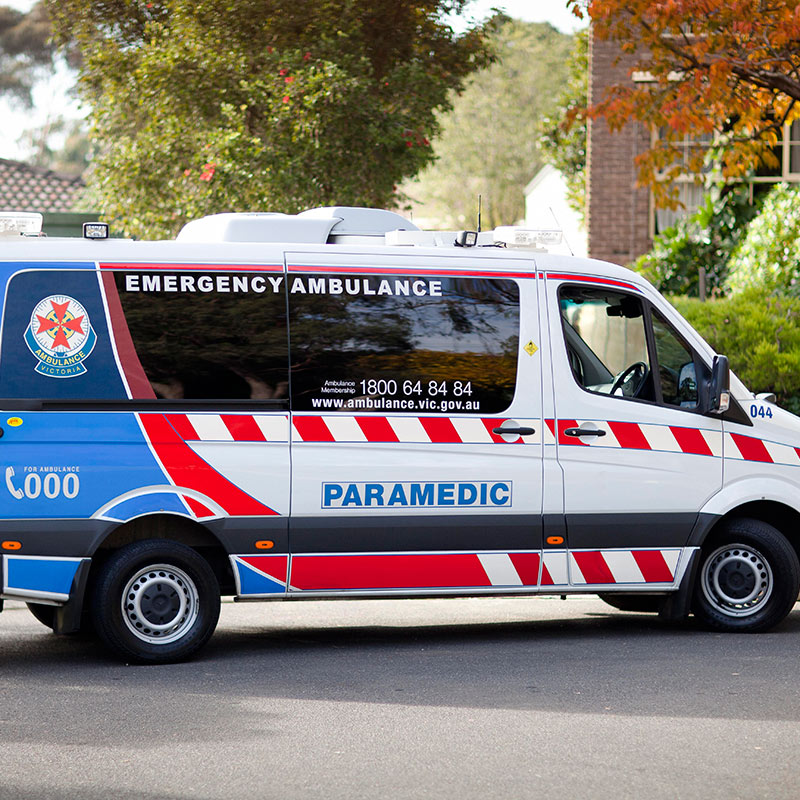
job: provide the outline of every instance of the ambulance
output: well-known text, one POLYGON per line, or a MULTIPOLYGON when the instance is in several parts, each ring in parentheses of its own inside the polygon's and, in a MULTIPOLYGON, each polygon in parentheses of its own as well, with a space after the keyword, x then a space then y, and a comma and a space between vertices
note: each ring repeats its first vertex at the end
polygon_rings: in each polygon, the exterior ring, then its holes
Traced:
POLYGON ((218 620, 221 596, 241 601, 337 598, 595 594, 623 610, 655 612, 673 622, 693 615, 707 628, 737 632, 766 631, 783 621, 797 600, 800 581, 800 420, 744 387, 712 349, 641 276, 619 266, 560 254, 556 232, 515 228, 444 233, 420 231, 404 217, 383 210, 333 207, 297 214, 218 214, 188 223, 173 242, 110 239, 103 224, 88 224, 83 239, 43 238, 30 214, 3 214, 0 241, 0 562, 3 598, 25 601, 38 619, 59 634, 92 629, 115 655, 128 662, 163 663, 189 658, 210 639, 218 620))

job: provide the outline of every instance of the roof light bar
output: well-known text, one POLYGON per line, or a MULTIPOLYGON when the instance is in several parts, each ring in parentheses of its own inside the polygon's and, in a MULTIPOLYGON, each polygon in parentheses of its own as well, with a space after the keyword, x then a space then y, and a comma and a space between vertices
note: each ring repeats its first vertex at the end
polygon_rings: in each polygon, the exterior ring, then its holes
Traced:
POLYGON ((529 229, 513 226, 499 226, 494 231, 494 242, 508 247, 519 248, 539 249, 560 244, 562 240, 562 231, 557 229, 529 229))
POLYGON ((43 217, 41 213, 31 212, 22 212, 0 211, 0 236, 6 237, 17 236, 40 236, 43 222, 43 217))

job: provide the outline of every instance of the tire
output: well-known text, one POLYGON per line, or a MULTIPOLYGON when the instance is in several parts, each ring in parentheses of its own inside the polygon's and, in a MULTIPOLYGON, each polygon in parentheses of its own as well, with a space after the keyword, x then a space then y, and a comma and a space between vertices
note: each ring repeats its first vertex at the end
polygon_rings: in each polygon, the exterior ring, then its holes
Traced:
POLYGON ((55 619, 56 607, 40 603, 27 602, 26 605, 34 617, 41 623, 52 631, 55 623, 55 619))
POLYGON ((664 596, 655 595, 614 593, 604 593, 599 595, 600 599, 609 605, 619 610, 627 612, 658 613, 664 600, 664 596))
POLYGON ((714 536, 702 549, 693 601, 693 613, 707 627, 714 630, 733 632, 762 632, 774 627, 788 615, 797 600, 800 587, 800 564, 795 550, 781 533, 772 526, 757 520, 743 518, 726 521, 719 534, 714 536))
POLYGON ((113 653, 128 662, 147 664, 171 663, 188 659, 203 647, 214 632, 220 612, 220 592, 218 582, 208 562, 187 546, 167 540, 154 539, 132 543, 115 552, 101 567, 93 593, 91 615, 97 634, 113 653))

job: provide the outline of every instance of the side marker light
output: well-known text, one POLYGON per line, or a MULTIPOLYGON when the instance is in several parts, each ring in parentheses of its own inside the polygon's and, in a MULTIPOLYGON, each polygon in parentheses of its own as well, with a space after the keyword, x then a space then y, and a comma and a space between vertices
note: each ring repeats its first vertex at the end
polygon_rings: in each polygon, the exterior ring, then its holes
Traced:
POLYGON ((274 541, 270 540, 260 540, 255 542, 256 549, 265 550, 272 549, 274 546, 274 541))
POLYGON ((550 536, 546 538, 546 543, 550 545, 558 545, 564 543, 564 536, 550 536))
POLYGON ((2 542, 1 549, 13 551, 20 550, 22 547, 22 543, 18 541, 8 540, 2 542))

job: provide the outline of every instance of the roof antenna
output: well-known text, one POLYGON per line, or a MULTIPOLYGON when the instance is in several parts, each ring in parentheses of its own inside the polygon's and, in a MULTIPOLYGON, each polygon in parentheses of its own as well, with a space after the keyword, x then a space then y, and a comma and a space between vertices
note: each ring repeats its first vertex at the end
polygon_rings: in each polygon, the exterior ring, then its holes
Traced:
POLYGON ((478 204, 477 227, 477 232, 480 233, 481 231, 481 207, 482 197, 480 193, 478 196, 478 204))
POLYGON ((573 250, 564 234, 563 229, 552 206, 550 206, 549 210, 555 222, 557 228, 561 233, 562 239, 566 246, 571 256, 575 255, 573 250))

